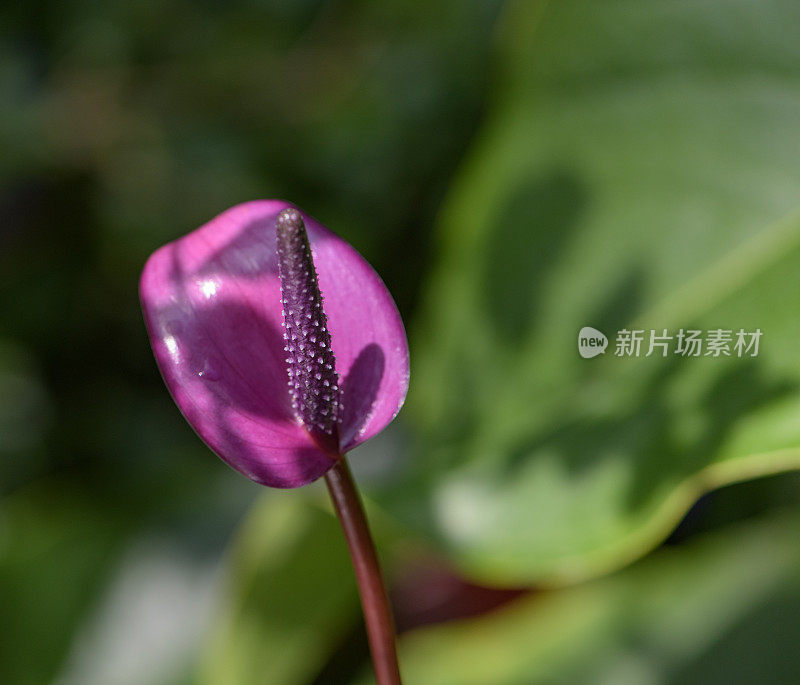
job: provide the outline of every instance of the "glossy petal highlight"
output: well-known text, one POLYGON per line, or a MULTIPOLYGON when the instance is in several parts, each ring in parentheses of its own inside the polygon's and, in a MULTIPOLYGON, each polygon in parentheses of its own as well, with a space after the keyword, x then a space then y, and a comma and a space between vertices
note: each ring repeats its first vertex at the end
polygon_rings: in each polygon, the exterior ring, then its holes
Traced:
MULTIPOLYGON (((197 433, 222 459, 254 481, 274 487, 296 487, 315 480, 331 467, 336 457, 317 444, 293 412, 289 393, 282 327, 281 295, 277 269, 275 218, 291 204, 280 201, 257 201, 235 206, 193 232, 159 249, 147 260, 139 288, 146 324, 160 371, 179 408, 197 433)), ((318 278, 342 389, 342 416, 339 446, 342 453, 373 437, 391 421, 402 406, 408 386, 409 360, 404 328, 392 298, 376 273, 350 245, 303 213, 318 278)))

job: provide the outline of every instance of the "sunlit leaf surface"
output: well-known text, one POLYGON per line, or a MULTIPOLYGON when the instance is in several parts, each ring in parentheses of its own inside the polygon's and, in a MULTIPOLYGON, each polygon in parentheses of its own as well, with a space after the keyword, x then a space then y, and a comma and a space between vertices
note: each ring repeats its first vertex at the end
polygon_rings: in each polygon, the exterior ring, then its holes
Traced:
POLYGON ((399 485, 391 508, 437 537, 470 574, 495 583, 572 581, 627 563, 660 541, 701 493, 722 483, 800 466, 800 318, 797 313, 800 284, 800 126, 800 43, 793 38, 799 15, 795 2, 638 3, 618 0, 613 2, 517 3, 501 25, 502 69, 497 95, 487 123, 452 192, 441 219, 439 264, 428 286, 425 312, 412 337, 416 359, 408 411, 422 435, 408 479, 399 485), (731 329, 763 332, 758 357, 685 358, 673 353, 629 358, 614 356, 616 332, 624 327, 658 331, 731 329), (576 353, 577 332, 592 325, 611 339, 605 355, 586 360, 576 353))

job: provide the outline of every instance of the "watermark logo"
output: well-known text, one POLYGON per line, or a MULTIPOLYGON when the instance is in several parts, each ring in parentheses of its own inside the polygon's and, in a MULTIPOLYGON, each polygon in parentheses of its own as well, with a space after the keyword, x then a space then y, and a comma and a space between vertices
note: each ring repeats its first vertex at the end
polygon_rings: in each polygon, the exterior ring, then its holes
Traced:
MULTIPOLYGON (((711 330, 681 329, 674 331, 667 330, 623 329, 616 332, 614 348, 614 357, 642 357, 676 355, 686 357, 758 357, 760 341, 763 334, 760 328, 753 330, 741 329, 715 329, 711 330)), ((578 347, 581 357, 588 359, 604 353, 609 342, 604 334, 596 329, 587 326, 581 329, 578 335, 578 347)))
POLYGON ((592 327, 586 326, 579 331, 578 338, 578 348, 580 356, 586 359, 592 358, 600 354, 604 354, 608 344, 608 339, 602 332, 592 327))

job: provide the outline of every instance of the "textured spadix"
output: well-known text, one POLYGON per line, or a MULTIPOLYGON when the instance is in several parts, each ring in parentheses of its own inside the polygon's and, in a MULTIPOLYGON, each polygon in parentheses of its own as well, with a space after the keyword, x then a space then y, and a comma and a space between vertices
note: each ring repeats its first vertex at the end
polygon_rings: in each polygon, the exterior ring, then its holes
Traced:
POLYGON ((305 424, 290 391, 291 338, 284 340, 282 296, 278 270, 276 221, 281 211, 293 206, 281 201, 257 201, 235 206, 195 231, 159 249, 149 258, 141 278, 140 292, 146 323, 158 366, 180 410, 204 441, 226 462, 256 482, 276 487, 298 487, 321 476, 340 454, 366 441, 385 427, 401 408, 408 387, 409 363, 405 332, 394 302, 377 274, 351 246, 302 212, 327 322, 327 332, 339 379, 338 437, 331 442, 305 424))
POLYGON ((286 347, 290 394, 295 413, 307 429, 323 447, 336 453, 338 449, 340 408, 339 380, 320 289, 307 235, 302 216, 295 208, 282 210, 276 220, 278 268, 281 285, 286 347))

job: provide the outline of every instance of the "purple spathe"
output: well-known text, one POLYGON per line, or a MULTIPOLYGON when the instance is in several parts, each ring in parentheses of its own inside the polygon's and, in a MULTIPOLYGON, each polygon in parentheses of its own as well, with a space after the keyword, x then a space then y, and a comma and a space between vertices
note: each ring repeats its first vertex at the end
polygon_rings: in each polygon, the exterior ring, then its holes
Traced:
MULTIPOLYGON (((147 261, 139 285, 145 320, 158 366, 175 401, 196 432, 228 464, 256 482, 275 487, 297 487, 317 479, 331 467, 338 455, 315 440, 293 410, 288 380, 276 246, 276 218, 281 211, 294 206, 283 201, 254 201, 235 206, 195 231, 157 250, 147 261)), ((341 393, 338 453, 343 453, 373 437, 391 421, 402 406, 408 386, 409 366, 408 349, 403 325, 390 294, 369 264, 347 243, 302 212, 322 295, 341 393)))

